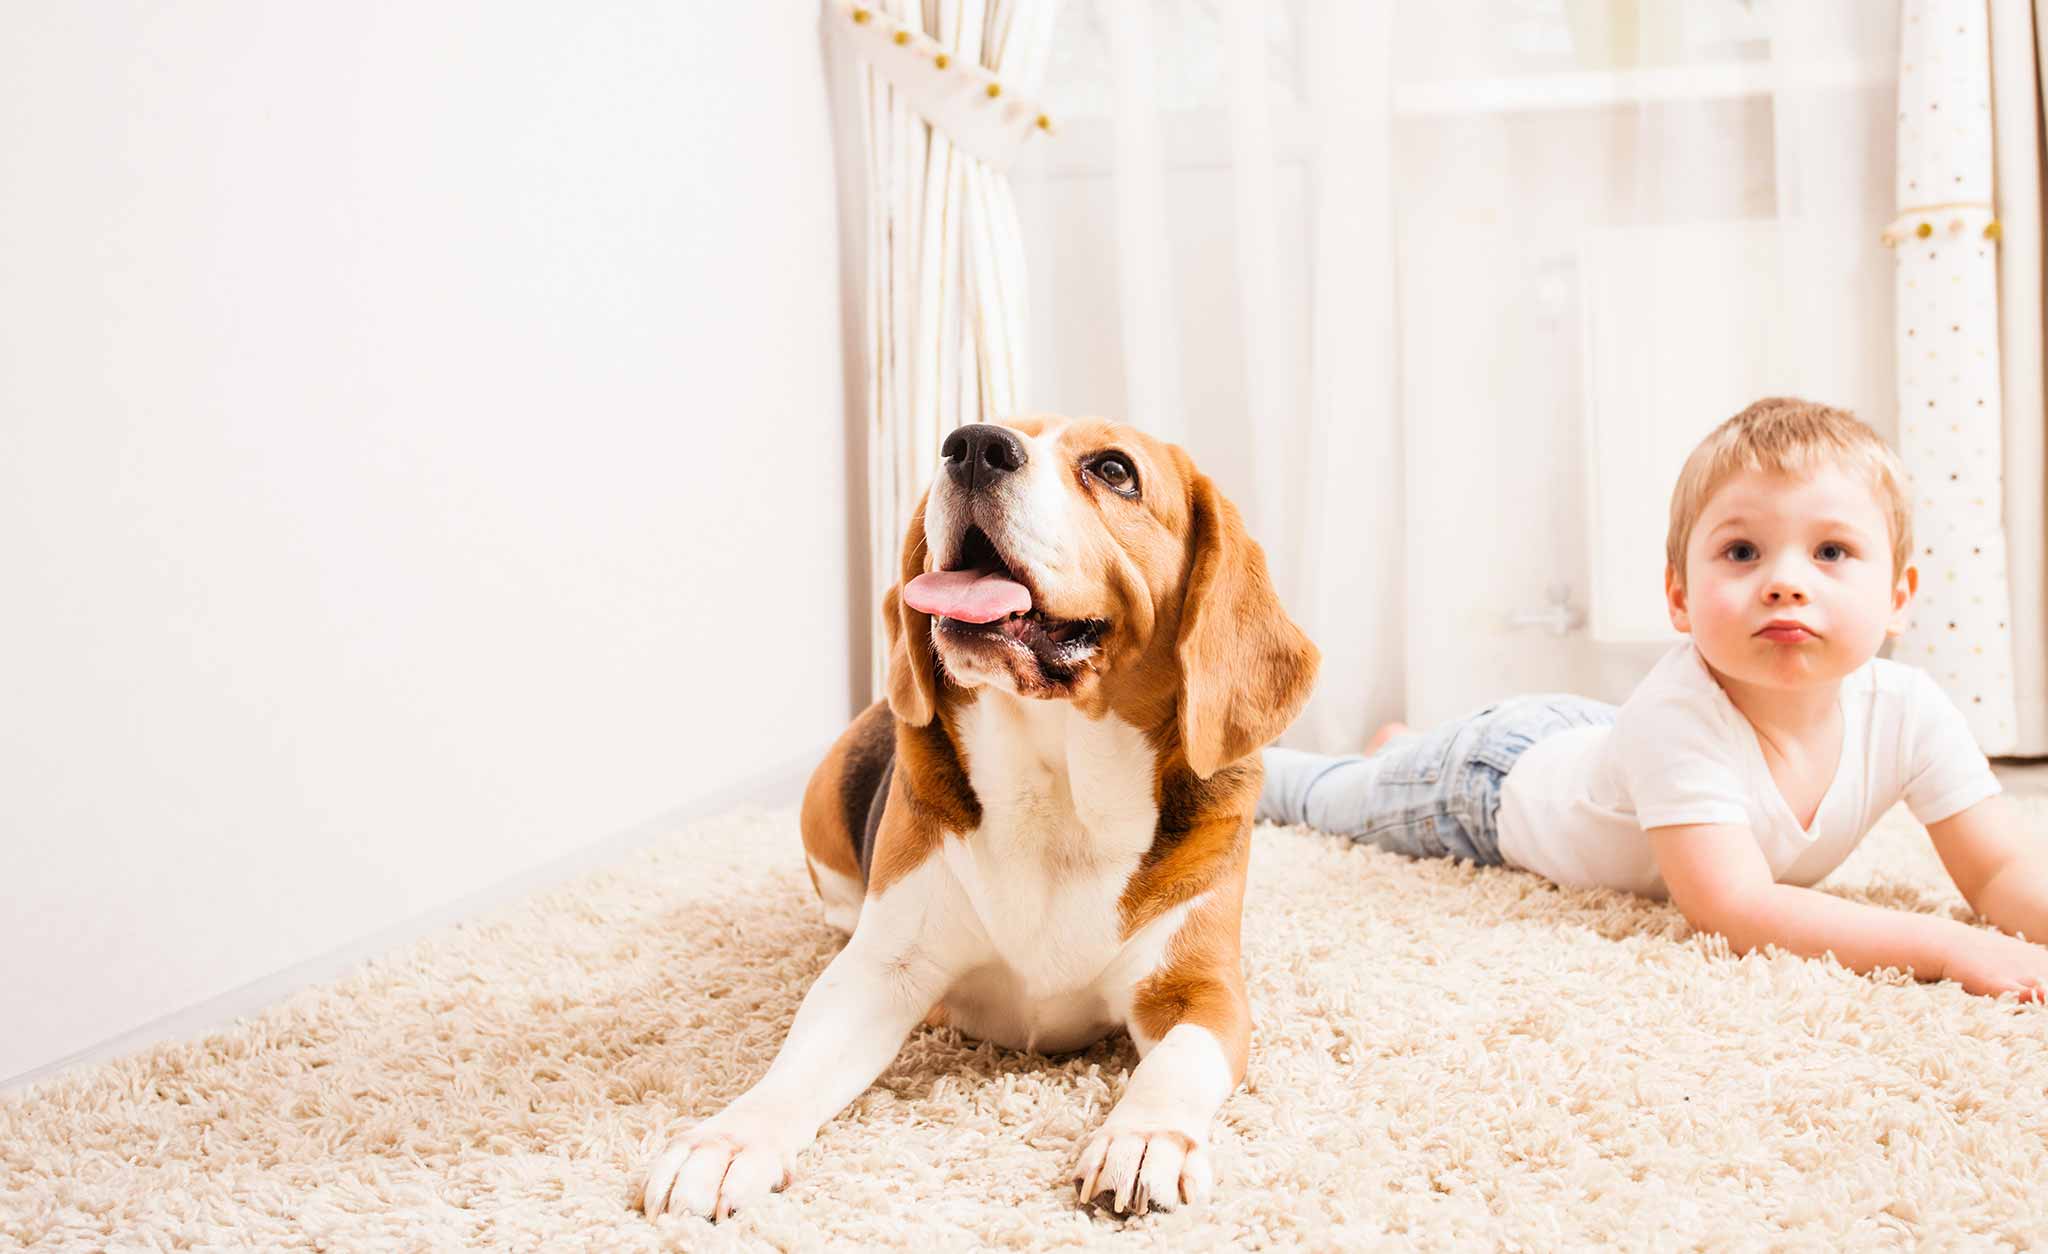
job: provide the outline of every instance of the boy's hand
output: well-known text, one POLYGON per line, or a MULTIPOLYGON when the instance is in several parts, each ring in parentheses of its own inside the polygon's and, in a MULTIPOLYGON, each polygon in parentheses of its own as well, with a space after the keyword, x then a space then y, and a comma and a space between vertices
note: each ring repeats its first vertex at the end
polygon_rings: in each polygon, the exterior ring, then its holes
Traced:
POLYGON ((1973 929, 1943 964, 1941 976, 1958 981, 1969 993, 1993 996, 2008 992, 2020 993, 2022 1001, 2048 1001, 2048 949, 1996 931, 1973 929))
POLYGON ((2048 1000, 2048 950, 1999 931, 1977 928, 1950 918, 1904 912, 1853 902, 1808 888, 1774 883, 1766 861, 1748 829, 1734 825, 1690 825, 1647 829, 1651 844, 1672 899, 1696 929, 1721 933, 1737 954, 1774 946, 1811 957, 1828 952, 1849 968, 1865 972, 1881 967, 1909 968, 1919 979, 1954 979, 1975 995, 2014 992, 2031 1001, 2048 1000))

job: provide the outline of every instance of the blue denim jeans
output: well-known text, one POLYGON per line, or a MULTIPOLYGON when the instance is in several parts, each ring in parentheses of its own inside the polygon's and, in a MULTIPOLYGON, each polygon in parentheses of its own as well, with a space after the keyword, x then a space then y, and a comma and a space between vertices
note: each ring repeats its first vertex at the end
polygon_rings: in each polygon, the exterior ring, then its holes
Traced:
POLYGON ((1274 747, 1264 751, 1265 782, 1256 813, 1260 820, 1305 825, 1412 857, 1454 857, 1485 865, 1500 865, 1497 819, 1503 780, 1521 754, 1541 739, 1573 727, 1613 724, 1615 707, 1567 694, 1516 697, 1429 731, 1400 736, 1371 756, 1324 756, 1274 747))

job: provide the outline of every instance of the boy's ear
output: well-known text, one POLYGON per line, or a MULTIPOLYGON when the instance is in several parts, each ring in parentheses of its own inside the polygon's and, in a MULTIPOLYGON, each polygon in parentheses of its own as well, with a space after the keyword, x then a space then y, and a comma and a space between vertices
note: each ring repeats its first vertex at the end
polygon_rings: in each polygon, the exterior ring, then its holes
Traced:
POLYGON ((1667 599, 1667 608, 1672 626, 1681 633, 1690 634, 1689 617, 1686 606, 1686 590, 1676 567, 1667 564, 1665 576, 1665 587, 1667 599))
POLYGON ((1886 636, 1896 638, 1902 635, 1908 626, 1912 601, 1917 593, 1918 573, 1916 565, 1908 564, 1898 577, 1893 592, 1892 614, 1886 628, 1886 636))

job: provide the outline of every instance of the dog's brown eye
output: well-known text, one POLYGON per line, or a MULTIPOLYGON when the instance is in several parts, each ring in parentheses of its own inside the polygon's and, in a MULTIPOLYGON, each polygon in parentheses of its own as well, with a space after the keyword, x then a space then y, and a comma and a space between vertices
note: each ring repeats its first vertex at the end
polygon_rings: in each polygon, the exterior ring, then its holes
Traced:
POLYGON ((1093 474, 1109 487, 1123 495, 1135 495, 1137 488, 1135 472, 1128 461, 1120 454, 1106 454, 1095 459, 1089 468, 1093 474))

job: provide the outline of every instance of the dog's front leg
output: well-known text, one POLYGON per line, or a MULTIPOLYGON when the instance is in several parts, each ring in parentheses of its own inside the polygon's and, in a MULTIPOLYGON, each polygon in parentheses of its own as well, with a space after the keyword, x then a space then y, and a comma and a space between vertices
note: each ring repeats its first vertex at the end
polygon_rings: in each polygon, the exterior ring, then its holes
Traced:
POLYGON ((911 1030, 944 994, 952 972, 926 937, 898 926, 878 898, 870 900, 853 937, 804 997, 786 1041, 763 1078, 719 1114, 689 1130, 654 1157, 644 1176, 638 1204, 647 1216, 692 1213, 714 1219, 787 1184, 796 1155, 814 1139, 819 1128, 868 1087, 894 1057, 911 1030))
POLYGON ((1122 1096, 1103 1125, 1087 1143, 1074 1170, 1077 1200, 1085 1204, 1102 1196, 1117 1213, 1144 1213, 1152 1207, 1166 1209, 1207 1200, 1214 1180, 1207 1150, 1209 1128, 1217 1110, 1238 1083, 1221 1042, 1210 1029, 1187 1021, 1174 1026, 1141 1061, 1122 1096))
POLYGON ((1184 967, 1163 971, 1139 987, 1130 1027, 1143 1057, 1102 1128, 1085 1144, 1073 1174, 1079 1203, 1086 1204, 1107 1194, 1109 1207, 1120 1213, 1141 1213, 1205 1201, 1214 1181, 1207 1148, 1210 1128, 1217 1110, 1243 1079, 1249 1038, 1249 1010, 1233 946, 1228 964, 1194 972, 1184 967))

